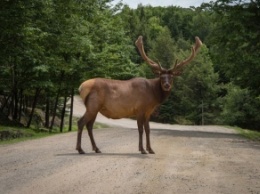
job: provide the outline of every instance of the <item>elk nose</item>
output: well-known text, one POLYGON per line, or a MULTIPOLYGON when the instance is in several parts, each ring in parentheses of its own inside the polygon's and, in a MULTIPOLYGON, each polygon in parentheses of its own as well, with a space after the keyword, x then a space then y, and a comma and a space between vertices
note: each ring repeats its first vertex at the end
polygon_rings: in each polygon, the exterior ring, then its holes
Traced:
POLYGON ((169 91, 171 89, 171 85, 169 83, 165 83, 164 86, 164 90, 169 91))

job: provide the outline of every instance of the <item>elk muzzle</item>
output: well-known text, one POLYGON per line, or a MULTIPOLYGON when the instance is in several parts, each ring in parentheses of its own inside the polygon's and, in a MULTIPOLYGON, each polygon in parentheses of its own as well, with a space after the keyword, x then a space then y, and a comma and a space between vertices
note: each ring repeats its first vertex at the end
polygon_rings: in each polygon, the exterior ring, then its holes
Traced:
POLYGON ((164 92, 165 91, 170 91, 172 89, 173 81, 173 75, 169 74, 162 74, 160 77, 161 82, 161 86, 164 92))

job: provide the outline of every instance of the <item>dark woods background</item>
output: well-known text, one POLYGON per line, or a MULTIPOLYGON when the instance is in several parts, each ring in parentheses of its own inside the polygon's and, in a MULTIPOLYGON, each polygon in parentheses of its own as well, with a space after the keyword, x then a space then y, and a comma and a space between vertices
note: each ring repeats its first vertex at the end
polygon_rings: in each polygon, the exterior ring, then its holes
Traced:
POLYGON ((195 36, 199 36, 204 44, 199 54, 193 62, 185 68, 183 75, 176 78, 172 94, 168 100, 157 109, 152 119, 161 122, 185 124, 216 124, 235 125, 245 128, 260 130, 260 55, 260 0, 247 1, 237 0, 220 0, 207 4, 203 4, 199 7, 182 8, 178 7, 155 7, 139 5, 136 10, 120 4, 112 6, 111 0, 45 0, 1 0, 0 7, 0 122, 5 121, 20 123, 28 127, 32 125, 51 129, 55 126, 59 126, 62 132, 64 124, 64 115, 69 115, 69 130, 71 130, 73 97, 77 92, 78 85, 84 80, 95 77, 104 77, 116 79, 128 79, 139 76, 150 78, 154 77, 149 67, 145 65, 133 45, 139 35, 143 35, 146 51, 150 58, 160 62, 165 68, 173 65, 176 59, 182 60, 188 56, 195 36))

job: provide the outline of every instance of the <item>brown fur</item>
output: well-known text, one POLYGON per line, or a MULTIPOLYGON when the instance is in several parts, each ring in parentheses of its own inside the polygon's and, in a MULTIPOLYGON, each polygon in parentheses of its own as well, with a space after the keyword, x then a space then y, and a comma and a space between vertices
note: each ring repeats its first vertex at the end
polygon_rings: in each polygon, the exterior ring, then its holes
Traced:
POLYGON ((139 133, 139 149, 142 153, 146 153, 143 147, 142 140, 143 128, 145 129, 147 141, 147 151, 150 153, 154 153, 150 145, 149 132, 150 134, 149 120, 150 116, 156 107, 166 99, 170 93, 170 91, 167 87, 168 92, 163 90, 162 85, 165 84, 172 85, 172 77, 170 74, 166 74, 160 78, 152 79, 136 78, 126 81, 114 80, 99 78, 88 80, 82 83, 79 89, 80 95, 86 106, 86 111, 83 117, 78 122, 78 128, 79 126, 77 145, 76 149, 81 153, 84 153, 81 147, 81 138, 84 125, 88 126, 87 127, 94 151, 98 153, 100 152, 95 143, 92 131, 94 121, 98 112, 109 118, 116 119, 130 117, 135 117, 137 121, 139 133))

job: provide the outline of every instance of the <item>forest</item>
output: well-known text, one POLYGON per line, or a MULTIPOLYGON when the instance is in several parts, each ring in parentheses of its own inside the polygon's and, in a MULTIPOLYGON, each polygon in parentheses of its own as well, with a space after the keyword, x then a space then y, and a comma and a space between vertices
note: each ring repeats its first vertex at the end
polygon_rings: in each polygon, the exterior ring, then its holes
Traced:
POLYGON ((204 3, 197 7, 183 8, 174 6, 164 7, 156 7, 139 5, 136 10, 120 3, 115 6, 111 0, 0 0, 0 123, 6 120, 29 127, 33 125, 51 130, 57 125, 62 132, 67 117, 71 131, 73 104, 74 96, 78 94, 78 88, 81 82, 90 78, 99 77, 124 80, 139 77, 154 78, 155 76, 139 55, 134 45, 135 41, 139 35, 143 35, 146 52, 151 59, 159 61, 162 66, 167 68, 173 65, 176 59, 182 60, 189 56, 195 36, 199 36, 204 44, 193 62, 185 67, 181 76, 175 77, 174 82, 174 87, 168 100, 157 109, 151 119, 158 122, 191 125, 227 125, 260 131, 260 55, 260 0, 220 0, 204 3))

